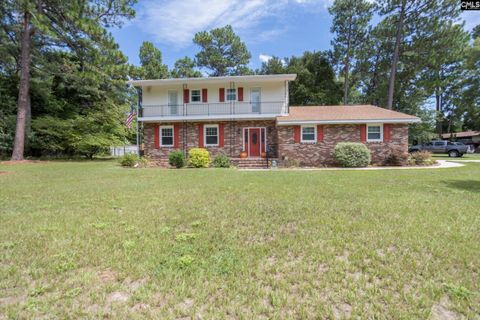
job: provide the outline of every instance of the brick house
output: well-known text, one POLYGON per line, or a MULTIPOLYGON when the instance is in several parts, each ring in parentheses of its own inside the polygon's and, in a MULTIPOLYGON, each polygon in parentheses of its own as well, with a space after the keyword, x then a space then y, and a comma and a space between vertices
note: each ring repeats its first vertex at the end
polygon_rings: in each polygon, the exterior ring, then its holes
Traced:
POLYGON ((416 117, 368 105, 342 106, 289 106, 289 81, 295 80, 296 74, 284 74, 280 75, 264 75, 148 80, 133 80, 128 82, 141 89, 142 97, 138 116, 138 120, 143 130, 144 153, 157 165, 168 166, 168 154, 174 150, 182 150, 186 154, 189 149, 196 147, 207 148, 213 157, 219 153, 225 153, 240 166, 262 166, 266 163, 262 158, 276 159, 281 163, 287 160, 294 160, 305 166, 334 165, 333 150, 338 142, 363 142, 372 151, 372 163, 381 164, 394 145, 408 150, 408 124, 421 121, 416 117))

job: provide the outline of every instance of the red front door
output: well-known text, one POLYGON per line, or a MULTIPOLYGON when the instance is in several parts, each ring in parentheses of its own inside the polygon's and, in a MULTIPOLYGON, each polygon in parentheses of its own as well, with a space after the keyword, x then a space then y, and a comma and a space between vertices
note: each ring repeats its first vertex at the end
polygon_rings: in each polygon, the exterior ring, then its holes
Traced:
POLYGON ((248 138, 249 149, 248 147, 250 157, 260 157, 261 149, 261 143, 260 128, 250 128, 249 131, 249 140, 248 138))

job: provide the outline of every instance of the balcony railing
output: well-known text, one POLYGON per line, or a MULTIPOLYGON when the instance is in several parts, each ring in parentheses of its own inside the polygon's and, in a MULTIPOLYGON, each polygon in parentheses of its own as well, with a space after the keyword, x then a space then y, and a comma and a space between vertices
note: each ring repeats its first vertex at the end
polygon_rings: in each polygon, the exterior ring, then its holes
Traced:
POLYGON ((280 115, 286 112, 286 103, 282 101, 280 102, 240 102, 218 103, 190 103, 178 105, 144 105, 140 108, 139 117, 158 117, 205 116, 246 115, 254 114, 259 115, 265 114, 272 115, 280 115))

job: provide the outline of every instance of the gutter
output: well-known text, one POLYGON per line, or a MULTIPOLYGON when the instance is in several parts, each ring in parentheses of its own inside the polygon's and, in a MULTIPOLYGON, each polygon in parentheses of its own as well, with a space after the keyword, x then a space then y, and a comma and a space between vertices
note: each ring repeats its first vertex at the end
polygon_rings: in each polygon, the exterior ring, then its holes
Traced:
POLYGON ((277 119, 277 125, 280 126, 298 125, 307 124, 354 124, 377 123, 383 123, 400 124, 421 123, 421 118, 407 119, 369 119, 361 120, 363 119, 353 120, 296 120, 282 121, 277 119))

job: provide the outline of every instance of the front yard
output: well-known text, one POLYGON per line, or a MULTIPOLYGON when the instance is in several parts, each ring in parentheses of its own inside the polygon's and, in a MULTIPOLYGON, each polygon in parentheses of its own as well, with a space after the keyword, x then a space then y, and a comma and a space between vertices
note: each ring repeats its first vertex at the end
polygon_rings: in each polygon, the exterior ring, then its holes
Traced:
POLYGON ((0 192, 0 318, 86 318, 182 318, 202 319, 313 318, 367 318, 390 319, 428 318, 445 319, 449 316, 472 318, 480 317, 480 164, 468 163, 465 167, 449 169, 364 171, 313 171, 245 172, 227 169, 181 170, 141 169, 123 169, 113 162, 50 162, 0 166, 0 192))

